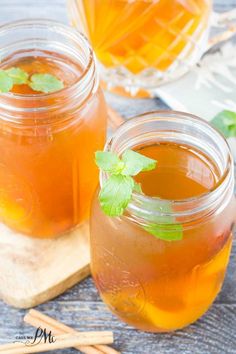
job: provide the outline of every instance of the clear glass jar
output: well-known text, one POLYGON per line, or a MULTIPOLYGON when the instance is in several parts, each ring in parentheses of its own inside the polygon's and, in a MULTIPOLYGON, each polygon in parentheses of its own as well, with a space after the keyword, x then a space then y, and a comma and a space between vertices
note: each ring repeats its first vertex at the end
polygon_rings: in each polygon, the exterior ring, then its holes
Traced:
POLYGON ((26 85, 14 86, 11 93, 0 94, 0 216, 1 222, 20 233, 34 237, 54 237, 69 231, 88 218, 91 199, 98 182, 98 174, 94 162, 94 151, 103 148, 106 134, 106 124, 107 114, 103 95, 99 86, 96 66, 92 49, 83 35, 64 25, 53 21, 33 20, 16 22, 0 27, 0 39, 1 43, 0 54, 1 60, 0 69, 5 69, 13 66, 22 68, 29 73, 44 73, 55 74, 65 83, 64 88, 59 91, 47 94, 32 92, 26 85))
POLYGON ((137 1, 131 0, 90 0, 67 0, 69 13, 72 24, 77 28, 84 31, 90 40, 98 58, 101 64, 102 79, 105 81, 107 88, 123 94, 127 92, 133 96, 141 89, 150 92, 162 84, 175 79, 187 72, 191 66, 198 61, 206 48, 208 39, 210 23, 210 16, 212 12, 212 0, 143 0, 137 1))
MULTIPOLYGON (((121 217, 108 217, 101 211, 97 191, 92 205, 91 222, 91 267, 94 280, 103 300, 116 315, 129 324, 146 331, 172 331, 183 327, 195 321, 206 312, 220 290, 222 285, 229 258, 232 241, 233 227, 236 221, 236 205, 234 193, 234 169, 233 160, 227 142, 216 130, 203 120, 188 114, 167 111, 145 114, 128 121, 121 126, 106 147, 106 151, 111 151, 120 155, 127 149, 133 149, 157 146, 157 149, 167 149, 167 153, 163 156, 161 150, 157 150, 157 171, 165 172, 162 179, 149 182, 148 177, 151 172, 146 172, 146 188, 158 187, 158 183, 163 183, 162 195, 168 195, 170 190, 178 192, 183 186, 181 181, 183 177, 194 183, 198 181, 200 185, 207 186, 207 191, 186 196, 184 199, 164 199, 134 192, 125 214, 121 217), (181 227, 183 231, 183 238, 175 241, 166 241, 164 235, 170 232, 170 222, 173 233, 181 227), (159 239, 146 231, 153 223, 158 224, 160 232, 159 239), (178 150, 179 146, 184 147, 185 155, 179 155, 178 150)), ((101 173, 100 183, 102 186, 108 175, 101 173)), ((182 192, 187 195, 188 184, 182 192)), ((146 155, 153 158, 152 154, 146 155)))

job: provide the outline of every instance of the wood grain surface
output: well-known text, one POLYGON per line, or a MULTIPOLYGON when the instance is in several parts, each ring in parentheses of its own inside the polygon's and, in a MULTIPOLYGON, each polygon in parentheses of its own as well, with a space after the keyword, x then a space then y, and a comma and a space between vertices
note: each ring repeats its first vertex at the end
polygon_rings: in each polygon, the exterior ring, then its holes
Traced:
POLYGON ((26 237, 11 230, 4 225, 0 223, 0 282, 1 286, 0 291, 0 299, 12 306, 23 309, 34 307, 52 299, 61 294, 90 275, 90 256, 89 233, 89 226, 87 221, 79 227, 71 231, 56 239, 42 239, 26 237))
MULTIPOLYGON (((115 347, 125 354, 236 354, 236 242, 234 246, 226 279, 221 293, 207 314, 201 319, 186 329, 172 334, 151 334, 139 332, 125 325, 113 316, 101 301, 91 279, 87 279, 58 298, 40 306, 39 310, 55 317, 78 330, 113 330, 115 335, 115 347)), ((66 23, 68 20, 64 0, 0 0, 0 23, 22 18, 37 17, 52 18, 66 23)), ((32 328, 26 326, 22 321, 25 311, 13 309, 0 301, 0 344, 15 340, 16 335, 33 335, 32 328)), ((126 100, 107 94, 107 101, 122 114, 127 117, 150 110, 167 108, 159 99, 126 100)), ((236 6, 236 0, 214 0, 215 8, 219 11, 228 10, 236 6)), ((73 348, 56 352, 59 354, 68 354, 77 353, 73 348)))

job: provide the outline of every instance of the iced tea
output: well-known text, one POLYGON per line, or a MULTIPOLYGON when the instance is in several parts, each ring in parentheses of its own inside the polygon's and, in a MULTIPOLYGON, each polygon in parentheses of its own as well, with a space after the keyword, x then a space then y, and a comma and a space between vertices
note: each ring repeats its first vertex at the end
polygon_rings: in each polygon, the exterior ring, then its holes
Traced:
MULTIPOLYGON (((168 131, 168 125, 176 123, 175 132, 186 128, 184 139, 188 134, 185 124, 187 118, 183 117, 182 127, 173 120, 168 121, 168 115, 163 114, 162 130, 158 131, 160 122, 155 125, 155 118, 141 117, 146 123, 149 132, 141 145, 132 146, 134 150, 157 161, 156 170, 141 173, 135 180, 141 184, 145 198, 135 196, 125 216, 112 218, 105 215, 102 211, 96 195, 93 204, 91 220, 92 268, 93 276, 102 298, 112 311, 129 324, 146 331, 172 331, 183 327, 195 321, 207 311, 221 288, 229 258, 232 242, 232 233, 236 212, 235 198, 233 194, 232 160, 227 167, 232 171, 225 172, 208 153, 193 145, 174 140, 174 129, 168 131), (152 235, 146 231, 144 226, 149 222, 159 222, 165 231, 165 221, 169 219, 169 213, 176 219, 172 222, 183 226, 183 239, 178 241, 166 241, 152 235), (230 173, 227 188, 221 191, 218 202, 213 195, 225 184, 226 173, 230 173), (154 127, 152 135, 150 125, 152 121, 154 127), (165 137, 163 132, 166 128, 167 132, 165 137), (148 142, 147 136, 153 141, 148 142), (165 209, 166 205, 172 208, 165 209), (168 140, 172 134, 172 139, 168 140)), ((122 144, 128 136, 130 141, 136 142, 142 128, 137 121, 133 125, 133 131, 129 132, 131 121, 126 130, 123 126, 122 133, 125 137, 123 141, 115 137, 108 149, 112 150, 113 144, 122 144)))
MULTIPOLYGON (((63 53, 59 51, 44 49, 52 45, 48 33, 43 47, 37 47, 37 41, 33 39, 28 49, 12 51, 5 55, 0 65, 0 70, 15 67, 22 69, 30 75, 37 74, 52 74, 63 82, 64 88, 57 92, 46 94, 34 91, 27 85, 15 85, 9 94, 0 94, 0 220, 9 227, 23 234, 40 237, 52 237, 57 236, 72 229, 88 218, 91 199, 98 181, 98 174, 94 162, 94 152, 99 148, 103 147, 106 134, 106 111, 104 99, 97 82, 96 69, 94 65, 92 53, 83 37, 81 46, 85 45, 84 53, 77 42, 75 48, 71 47, 71 53, 63 53), (80 62, 73 57, 73 51, 82 57, 84 61, 80 62), (86 57, 86 49, 91 56, 86 57)), ((30 36, 30 31, 38 30, 38 37, 41 37, 40 28, 51 34, 54 23, 48 25, 43 22, 27 22, 17 23, 15 27, 19 35, 28 25, 29 33, 24 34, 30 36)), ((57 25, 60 34, 65 31, 64 48, 67 44, 66 32, 80 42, 80 35, 72 32, 62 25, 57 25)), ((9 38, 11 33, 9 28, 9 38)))
POLYGON ((163 80, 168 80, 164 72, 176 73, 181 72, 197 61, 205 47, 207 39, 212 4, 211 0, 140 0, 136 1, 120 0, 68 0, 69 13, 74 26, 85 32, 92 44, 98 58, 105 68, 110 70, 104 70, 104 78, 109 86, 116 85, 123 85, 123 82, 118 82, 118 77, 123 80, 126 85, 133 86, 140 85, 150 89, 150 85, 155 86, 163 80), (138 75, 143 72, 142 76, 138 75))

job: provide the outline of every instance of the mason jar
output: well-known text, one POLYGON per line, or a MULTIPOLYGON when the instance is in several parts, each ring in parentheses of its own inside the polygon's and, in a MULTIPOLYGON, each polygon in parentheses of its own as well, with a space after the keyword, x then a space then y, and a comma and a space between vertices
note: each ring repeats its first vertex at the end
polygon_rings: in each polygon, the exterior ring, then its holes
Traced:
MULTIPOLYGON (((227 143, 222 135, 206 122, 195 116, 179 112, 158 111, 139 116, 124 123, 116 132, 114 136, 107 144, 105 150, 121 155, 128 149, 137 151, 157 160, 157 166, 155 171, 144 172, 135 180, 140 183, 144 193, 133 192, 132 199, 122 217, 110 217, 104 214, 100 207, 98 195, 100 188, 96 193, 92 204, 91 221, 91 265, 93 278, 102 298, 114 314, 127 323, 142 330, 154 332, 164 332, 176 330, 186 326, 195 321, 206 312, 216 297, 221 288, 229 259, 236 216, 236 205, 234 193, 234 169, 233 160, 227 143), (157 230, 155 235, 151 232, 153 224, 157 230)), ((109 176, 102 171, 100 178, 101 188, 109 176)))
POLYGON ((64 84, 64 88, 52 93, 35 92, 26 85, 15 85, 10 93, 0 93, 0 222, 18 233, 34 237, 55 237, 69 231, 82 223, 88 218, 91 200, 98 181, 98 173, 94 161, 94 151, 103 148, 106 134, 106 122, 107 116, 104 98, 99 85, 96 65, 93 52, 86 38, 78 32, 57 22, 41 20, 28 20, 8 24, 0 27, 0 39, 1 43, 0 54, 1 59, 0 70, 14 67, 18 67, 24 70, 30 75, 36 73, 56 75, 64 84))

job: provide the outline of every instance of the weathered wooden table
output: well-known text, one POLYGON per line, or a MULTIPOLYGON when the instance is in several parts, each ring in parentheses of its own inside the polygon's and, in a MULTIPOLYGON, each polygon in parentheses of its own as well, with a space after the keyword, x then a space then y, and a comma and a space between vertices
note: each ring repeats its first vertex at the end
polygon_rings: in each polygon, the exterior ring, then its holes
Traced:
MULTIPOLYGON (((125 325, 112 315, 100 299, 91 279, 87 279, 58 298, 39 307, 39 309, 50 316, 54 316, 69 325, 82 330, 113 330, 115 334, 115 347, 125 354, 158 354, 225 354, 236 353, 236 243, 232 252, 230 264, 223 289, 212 307, 204 317, 186 329, 172 334, 154 334, 142 333, 125 325)), ((64 0, 0 0, 0 23, 8 22, 17 19, 34 17, 41 18, 52 18, 67 23, 68 19, 64 0)), ((32 329, 23 324, 24 311, 11 308, 0 301, 0 343, 13 341, 17 335, 32 335, 32 329)), ((164 108, 164 104, 159 99, 126 100, 107 94, 108 101, 121 113, 127 117, 150 110, 164 108)), ((227 10, 236 7, 236 0, 215 0, 215 8, 220 11, 227 10)), ((77 353, 72 349, 57 352, 63 354, 77 353)))

